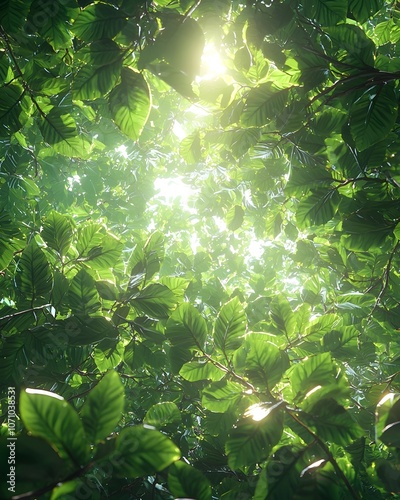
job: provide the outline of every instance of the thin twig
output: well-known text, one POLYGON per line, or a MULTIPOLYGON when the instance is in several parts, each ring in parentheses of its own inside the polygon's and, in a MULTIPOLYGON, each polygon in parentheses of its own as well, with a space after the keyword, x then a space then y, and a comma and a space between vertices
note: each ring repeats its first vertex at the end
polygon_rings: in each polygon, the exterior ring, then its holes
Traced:
POLYGON ((355 491, 342 470, 339 466, 329 449, 325 442, 296 415, 295 411, 287 409, 287 411, 291 418, 310 434, 325 454, 328 460, 332 465, 337 475, 343 482, 349 492, 350 496, 355 500, 360 500, 359 494, 355 491))
POLYGON ((45 305, 33 307, 22 311, 18 311, 14 313, 1 317, 0 318, 0 322, 3 321, 7 321, 16 317, 32 312, 37 311, 51 307, 51 304, 45 304, 45 305))

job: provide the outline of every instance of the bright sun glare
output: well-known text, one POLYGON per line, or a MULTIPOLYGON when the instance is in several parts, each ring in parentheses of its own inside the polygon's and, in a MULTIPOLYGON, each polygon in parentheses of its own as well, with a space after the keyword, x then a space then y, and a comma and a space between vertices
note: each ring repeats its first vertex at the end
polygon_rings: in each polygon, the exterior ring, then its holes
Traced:
POLYGON ((157 191, 157 197, 165 199, 167 203, 170 203, 179 197, 182 208, 188 210, 189 208, 188 204, 189 198, 195 194, 195 190, 190 186, 184 183, 180 177, 175 177, 173 178, 157 178, 154 183, 154 186, 157 191))
POLYGON ((226 68, 222 60, 219 52, 216 47, 212 44, 207 44, 204 49, 201 61, 201 72, 200 76, 196 80, 199 82, 205 80, 210 80, 222 75, 226 72, 226 68))

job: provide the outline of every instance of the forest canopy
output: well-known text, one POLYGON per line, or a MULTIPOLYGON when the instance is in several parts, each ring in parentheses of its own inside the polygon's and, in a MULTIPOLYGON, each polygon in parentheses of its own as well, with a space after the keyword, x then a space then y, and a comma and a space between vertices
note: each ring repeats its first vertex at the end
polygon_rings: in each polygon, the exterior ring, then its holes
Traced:
POLYGON ((0 439, 0 498, 67 500, 88 498, 230 500, 391 499, 400 494, 400 93, 400 5, 394 0, 109 0, 0 0, 0 439))

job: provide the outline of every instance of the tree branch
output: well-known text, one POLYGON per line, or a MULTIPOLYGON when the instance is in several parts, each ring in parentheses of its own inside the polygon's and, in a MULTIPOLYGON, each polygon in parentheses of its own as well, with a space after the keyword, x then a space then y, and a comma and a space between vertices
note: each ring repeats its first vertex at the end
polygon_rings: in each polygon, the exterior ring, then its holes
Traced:
POLYGON ((50 305, 52 304, 45 304, 45 305, 33 307, 22 311, 18 311, 14 313, 1 317, 0 318, 0 322, 3 321, 7 321, 19 316, 32 312, 42 310, 52 306, 50 305))
POLYGON ((343 482, 347 489, 349 493, 351 498, 355 500, 360 500, 359 494, 355 491, 333 456, 328 447, 320 437, 302 421, 296 414, 294 410, 289 410, 287 407, 286 409, 291 418, 310 434, 325 454, 328 460, 332 465, 337 475, 343 482))

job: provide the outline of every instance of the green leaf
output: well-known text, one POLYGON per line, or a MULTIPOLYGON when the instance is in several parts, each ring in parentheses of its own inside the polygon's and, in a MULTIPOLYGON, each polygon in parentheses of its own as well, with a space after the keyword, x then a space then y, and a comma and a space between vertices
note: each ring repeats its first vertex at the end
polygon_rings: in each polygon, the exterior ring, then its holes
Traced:
POLYGON ((49 144, 54 150, 62 155, 70 157, 87 158, 90 152, 90 143, 82 134, 78 134, 75 121, 69 113, 60 108, 54 108, 46 115, 40 117, 39 127, 45 142, 49 144))
POLYGON ((157 284, 152 284, 143 289, 135 296, 131 300, 131 304, 137 309, 152 318, 164 318, 168 317, 169 313, 176 304, 176 298, 172 291, 166 286, 156 283, 157 284))
POLYGON ((175 403, 171 402, 163 402, 154 405, 148 410, 143 420, 143 423, 160 429, 164 427, 169 424, 175 424, 181 422, 181 414, 179 409, 175 403))
POLYGON ((296 400, 301 400, 310 391, 318 386, 322 386, 333 383, 336 379, 334 366, 331 357, 329 353, 325 353, 321 354, 318 354, 293 366, 288 373, 292 389, 293 394, 296 400))
POLYGON ((83 317, 85 318, 71 317, 56 323, 56 332, 59 328, 61 332, 67 335, 69 345, 74 346, 81 346, 93 344, 97 344, 102 341, 105 340, 116 342, 119 334, 117 328, 109 321, 105 318, 100 316, 98 317, 83 317))
POLYGON ((114 340, 103 339, 95 348, 93 357, 96 365, 99 371, 104 372, 115 369, 120 365, 123 359, 124 351, 124 345, 122 341, 118 342, 114 340))
POLYGON ((244 218, 244 212, 243 208, 239 205, 234 205, 228 212, 226 218, 227 226, 229 230, 234 231, 238 229, 242 226, 244 218))
POLYGON ((92 443, 97 443, 107 437, 113 431, 120 420, 124 409, 124 388, 118 373, 110 370, 90 392, 86 399, 81 412, 81 416, 84 428, 89 441, 92 443))
POLYGON ((400 422, 396 422, 390 424, 384 428, 382 433, 379 439, 386 445, 392 447, 400 448, 400 422))
POLYGON ((68 293, 69 304, 74 313, 80 315, 88 315, 97 311, 100 307, 100 300, 95 285, 95 281, 85 269, 81 269, 71 281, 68 293))
POLYGON ((23 109, 21 104, 24 92, 23 88, 19 85, 15 83, 9 84, 11 85, 3 86, 0 90, 0 122, 2 126, 0 128, 0 136, 10 135, 21 129, 25 120, 23 109))
POLYGON ((365 22, 382 8, 384 4, 384 0, 349 0, 349 9, 352 13, 357 21, 361 23, 365 22))
POLYGON ((262 334, 250 333, 245 339, 242 346, 235 352, 234 359, 234 366, 237 373, 245 373, 254 384, 270 390, 280 381, 284 373, 289 367, 289 360, 288 355, 273 344, 262 334))
POLYGON ((296 218, 300 228, 304 228, 313 225, 320 225, 325 224, 333 218, 337 212, 341 199, 340 195, 336 189, 331 189, 329 190, 319 190, 301 201, 297 209, 296 218))
POLYGON ((140 426, 136 426, 123 429, 117 439, 116 452, 113 458, 118 464, 117 474, 121 477, 135 478, 161 471, 180 458, 180 451, 170 439, 163 434, 156 430, 140 426))
POLYGON ((241 345, 243 337, 246 331, 246 315, 243 307, 238 298, 239 297, 235 297, 227 303, 223 305, 218 315, 214 328, 214 340, 216 347, 224 353, 235 350, 241 345))
POLYGON ((81 12, 76 19, 72 27, 72 30, 78 38, 87 42, 108 38, 114 38, 122 29, 127 21, 125 13, 121 10, 111 5, 102 2, 98 2, 87 6, 81 12))
POLYGON ((25 0, 0 0, 0 24, 5 31, 11 33, 15 34, 20 32, 24 26, 29 9, 30 3, 25 0))
POLYGON ((2 342, 0 353, 0 380, 5 381, 16 375, 16 366, 19 369, 24 369, 27 363, 24 341, 24 337, 20 334, 12 335, 2 342))
POLYGON ((81 68, 78 72, 74 80, 73 89, 75 99, 84 100, 92 100, 103 97, 105 95, 115 86, 120 76, 122 64, 122 60, 117 60, 108 65, 103 65, 99 67, 88 65, 81 68))
POLYGON ((123 245, 116 237, 110 234, 93 234, 93 231, 99 226, 95 224, 91 227, 89 226, 87 231, 83 230, 79 235, 78 246, 82 252, 81 256, 78 260, 85 263, 89 268, 96 270, 109 269, 115 267, 120 262, 123 245))
POLYGON ((89 51, 85 53, 86 57, 84 59, 85 62, 90 63, 90 66, 98 68, 98 67, 111 65, 116 62, 121 58, 122 51, 117 43, 110 39, 101 39, 93 42, 90 45, 89 51))
POLYGON ((253 499, 256 500, 264 500, 267 498, 270 500, 278 500, 286 498, 295 498, 299 490, 300 475, 303 468, 303 464, 308 463, 301 460, 302 454, 305 450, 299 450, 289 445, 278 448, 260 474, 253 499))
POLYGON ((133 140, 138 139, 147 121, 151 106, 151 95, 146 81, 142 75, 129 68, 123 67, 121 75, 121 83, 114 88, 109 96, 109 104, 112 118, 115 123, 123 133, 133 140))
POLYGON ((85 434, 82 423, 72 406, 60 396, 51 392, 33 389, 26 389, 21 392, 20 403, 20 411, 22 420, 26 428, 32 435, 44 438, 53 446, 62 458, 70 460, 74 465, 85 465, 89 457, 90 449, 85 434))
MULTIPOLYGON (((374 44, 372 41, 363 30, 356 26, 348 24, 340 24, 340 25, 328 28, 326 31, 330 37, 334 40, 335 44, 340 47, 339 58, 340 62, 362 69, 369 69, 374 66, 375 58, 374 54, 376 49, 374 44)), ((342 88, 339 92, 339 96, 342 90, 342 88)), ((348 89, 351 90, 351 85, 348 89)), ((353 86, 357 88, 356 84, 353 86)))
POLYGON ((372 204, 366 208, 359 208, 356 213, 353 213, 343 221, 343 234, 342 239, 346 248, 357 251, 364 251, 374 247, 378 248, 381 247, 387 237, 392 234, 396 223, 386 219, 372 204))
POLYGON ((348 444, 353 440, 362 436, 364 432, 346 409, 331 398, 322 398, 315 404, 309 412, 312 418, 310 420, 315 427, 319 436, 326 441, 336 443, 344 446, 348 444))
POLYGON ((270 313, 272 321, 275 326, 281 334, 285 334, 289 338, 294 334, 296 327, 296 318, 288 301, 285 297, 279 295, 272 300, 271 304, 270 313))
POLYGON ((168 62, 170 66, 184 77, 186 74, 190 81, 194 79, 197 73, 199 75, 201 58, 204 46, 204 35, 197 21, 189 17, 178 16, 173 18, 165 19, 165 26, 153 45, 148 45, 142 52, 139 61, 139 69, 148 67, 151 62, 155 60, 164 60, 168 62))
POLYGON ((310 19, 315 20, 323 26, 331 26, 345 20, 347 15, 347 0, 309 0, 304 3, 304 15, 310 19))
POLYGON ((42 237, 48 246, 57 251, 60 255, 64 255, 67 253, 72 241, 73 231, 73 224, 71 219, 54 211, 53 210, 45 220, 41 234, 42 237))
POLYGON ((223 413, 235 407, 242 398, 243 388, 240 384, 234 382, 230 382, 226 380, 220 380, 222 381, 213 382, 202 390, 202 405, 207 409, 216 413, 223 413))
POLYGON ((279 442, 283 431, 283 416, 279 409, 281 402, 266 409, 263 418, 259 419, 246 418, 239 422, 236 428, 233 429, 225 445, 225 450, 228 456, 228 465, 234 470, 242 467, 249 466, 259 463, 265 460, 269 455, 273 446, 279 442))
POLYGON ((394 126, 396 121, 398 110, 397 96, 392 85, 386 84, 387 85, 375 86, 366 90, 363 94, 352 106, 350 112, 350 130, 358 150, 361 151, 382 140, 390 133, 394 126))
POLYGON ((400 473, 397 464, 392 462, 388 460, 381 459, 377 461, 377 474, 380 479, 384 485, 386 490, 390 492, 396 493, 400 493, 400 473))
POLYGON ((43 251, 37 244, 34 238, 29 245, 24 250, 19 261, 19 266, 20 272, 19 276, 21 285, 20 284, 21 290, 28 299, 33 301, 35 299, 41 297, 45 297, 51 289, 51 274, 49 264, 43 251))
POLYGON ((202 161, 202 152, 201 141, 199 131, 197 131, 187 136, 181 141, 179 150, 182 157, 186 162, 190 164, 197 163, 202 161))
POLYGON ((183 349, 198 348, 202 350, 205 344, 207 336, 207 326, 204 319, 194 306, 188 303, 182 303, 171 315, 167 322, 165 333, 166 337, 170 340, 171 344, 176 345, 183 349))
MULTIPOLYGON (((38 33, 52 46, 54 50, 58 50, 72 46, 71 33, 68 31, 70 18, 70 14, 62 1, 54 0, 50 3, 46 0, 34 0, 31 6, 28 18, 28 22, 37 29, 38 33)), ((74 9, 78 14, 78 8, 74 9)))
POLYGON ((206 380, 219 381, 225 376, 226 372, 225 372, 213 364, 209 361, 191 361, 184 364, 180 370, 179 375, 186 380, 192 382, 196 382, 202 380, 206 380))
POLYGON ((208 481, 200 471, 181 461, 177 461, 170 467, 168 475, 168 487, 172 494, 177 498, 196 498, 196 500, 211 500, 212 496, 211 486, 208 481))
POLYGON ((392 433, 391 429, 393 424, 397 424, 400 420, 400 397, 396 394, 392 393, 388 393, 380 400, 377 406, 376 411, 375 417, 376 421, 375 426, 375 438, 380 439, 385 431, 389 430, 388 438, 387 441, 389 441, 389 436, 392 440, 392 433))
POLYGON ((78 232, 78 238, 76 246, 79 256, 83 257, 87 256, 91 249, 100 246, 103 236, 101 232, 102 226, 98 223, 90 223, 80 226, 78 232))
POLYGON ((287 88, 281 89, 271 82, 267 82, 253 89, 248 93, 241 119, 243 125, 256 127, 265 125, 274 119, 278 114, 283 112, 288 99, 289 91, 287 88))

